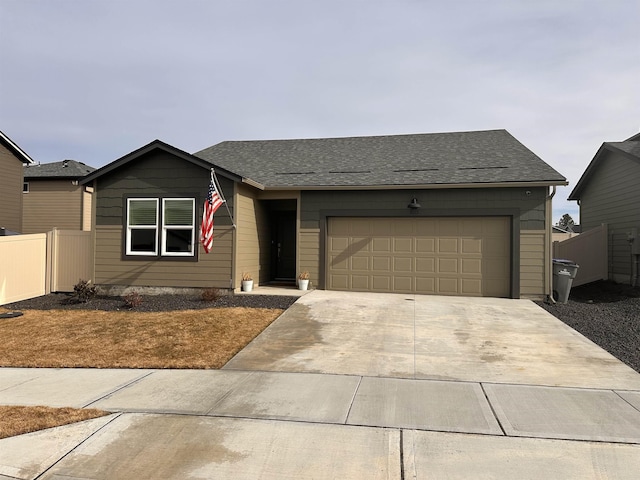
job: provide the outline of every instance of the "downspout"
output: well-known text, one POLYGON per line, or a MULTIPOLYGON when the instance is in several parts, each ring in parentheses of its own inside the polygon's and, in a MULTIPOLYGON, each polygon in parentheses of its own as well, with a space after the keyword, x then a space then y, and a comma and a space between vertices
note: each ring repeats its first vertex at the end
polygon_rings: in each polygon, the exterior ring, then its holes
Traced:
POLYGON ((552 185, 552 190, 546 200, 546 213, 545 217, 548 221, 546 222, 547 236, 548 240, 546 243, 547 257, 547 277, 546 281, 547 285, 547 297, 550 302, 554 304, 557 303, 553 297, 553 269, 552 258, 551 258, 553 250, 552 223, 552 200, 556 192, 556 186, 552 185))

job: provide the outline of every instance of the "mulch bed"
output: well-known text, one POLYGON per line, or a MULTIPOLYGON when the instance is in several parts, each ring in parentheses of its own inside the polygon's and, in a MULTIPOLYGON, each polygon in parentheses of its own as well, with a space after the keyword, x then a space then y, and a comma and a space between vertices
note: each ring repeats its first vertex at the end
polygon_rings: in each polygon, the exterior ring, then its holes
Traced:
MULTIPOLYGON (((199 295, 189 295, 175 294, 173 295, 141 295, 141 303, 133 309, 142 312, 150 312, 237 307, 279 309, 287 309, 296 301, 298 297, 262 295, 225 295, 214 301, 204 301, 199 295)), ((56 293, 5 305, 1 308, 13 311, 28 310, 49 310, 53 309, 118 311, 130 309, 122 297, 102 296, 97 296, 84 303, 75 302, 70 294, 56 293)))

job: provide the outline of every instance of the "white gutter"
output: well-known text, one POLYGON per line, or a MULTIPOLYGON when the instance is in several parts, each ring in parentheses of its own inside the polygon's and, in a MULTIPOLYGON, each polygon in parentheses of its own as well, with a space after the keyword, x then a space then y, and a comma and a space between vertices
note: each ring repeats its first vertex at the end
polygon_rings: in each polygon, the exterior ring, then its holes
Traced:
POLYGON ((551 193, 547 198, 545 207, 546 209, 545 215, 547 235, 548 240, 545 243, 545 257, 547 260, 547 275, 546 282, 547 296, 552 303, 557 303, 553 297, 553 263, 551 258, 553 250, 553 239, 552 232, 553 228, 552 223, 552 200, 556 192, 556 186, 553 184, 551 193))

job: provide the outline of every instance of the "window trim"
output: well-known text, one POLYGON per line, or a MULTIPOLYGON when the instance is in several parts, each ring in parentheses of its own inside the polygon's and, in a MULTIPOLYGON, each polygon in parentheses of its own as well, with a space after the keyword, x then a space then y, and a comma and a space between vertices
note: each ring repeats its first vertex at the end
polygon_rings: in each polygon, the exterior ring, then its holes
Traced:
MULTIPOLYGON (((197 262, 199 257, 199 248, 198 235, 199 223, 197 222, 198 214, 197 206, 200 200, 197 196, 185 192, 184 196, 177 196, 174 194, 166 197, 161 195, 153 196, 147 196, 123 195, 123 214, 124 212, 121 257, 122 261, 144 260, 149 261, 153 260, 166 261, 175 261, 182 262, 186 261, 197 262), (166 252, 164 222, 164 199, 169 200, 191 200, 193 217, 192 224, 192 250, 190 253, 182 252, 166 252), (147 227, 156 231, 156 248, 155 252, 141 252, 131 251, 131 237, 130 233, 132 226, 129 225, 129 205, 132 200, 154 200, 156 203, 156 225, 147 227)), ((144 228, 144 226, 135 226, 132 228, 144 228)))
POLYGON ((25 181, 23 181, 23 188, 22 193, 25 194, 30 192, 30 187, 29 182, 25 181))
POLYGON ((125 248, 125 252, 126 256, 141 256, 145 257, 158 256, 158 241, 159 205, 159 198, 139 197, 131 197, 126 199, 126 225, 125 248), (155 225, 149 225, 131 226, 129 222, 130 216, 130 206, 132 201, 155 201, 156 207, 156 214, 155 225), (145 252, 133 251, 131 248, 131 229, 146 230, 155 230, 156 234, 155 250, 152 252, 145 252))
POLYGON ((196 228, 195 219, 195 211, 196 207, 195 198, 191 197, 187 198, 183 197, 162 197, 162 211, 160 240, 161 250, 160 257, 194 257, 196 248, 195 241, 195 232, 196 228), (191 201, 192 211, 191 225, 173 225, 167 226, 165 222, 165 209, 166 201, 176 201, 174 200, 185 201, 191 201), (167 230, 191 230, 191 252, 168 252, 166 248, 167 234, 167 230))

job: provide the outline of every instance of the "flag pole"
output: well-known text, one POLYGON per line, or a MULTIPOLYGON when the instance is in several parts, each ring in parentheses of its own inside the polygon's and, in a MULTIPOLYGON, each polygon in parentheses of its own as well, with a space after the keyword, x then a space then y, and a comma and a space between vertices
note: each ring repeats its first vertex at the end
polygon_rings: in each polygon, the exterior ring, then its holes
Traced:
POLYGON ((216 175, 215 172, 214 168, 211 168, 211 180, 214 184, 227 210, 229 217, 232 221, 232 225, 234 229, 237 228, 229 208, 227 204, 227 202, 216 175))

